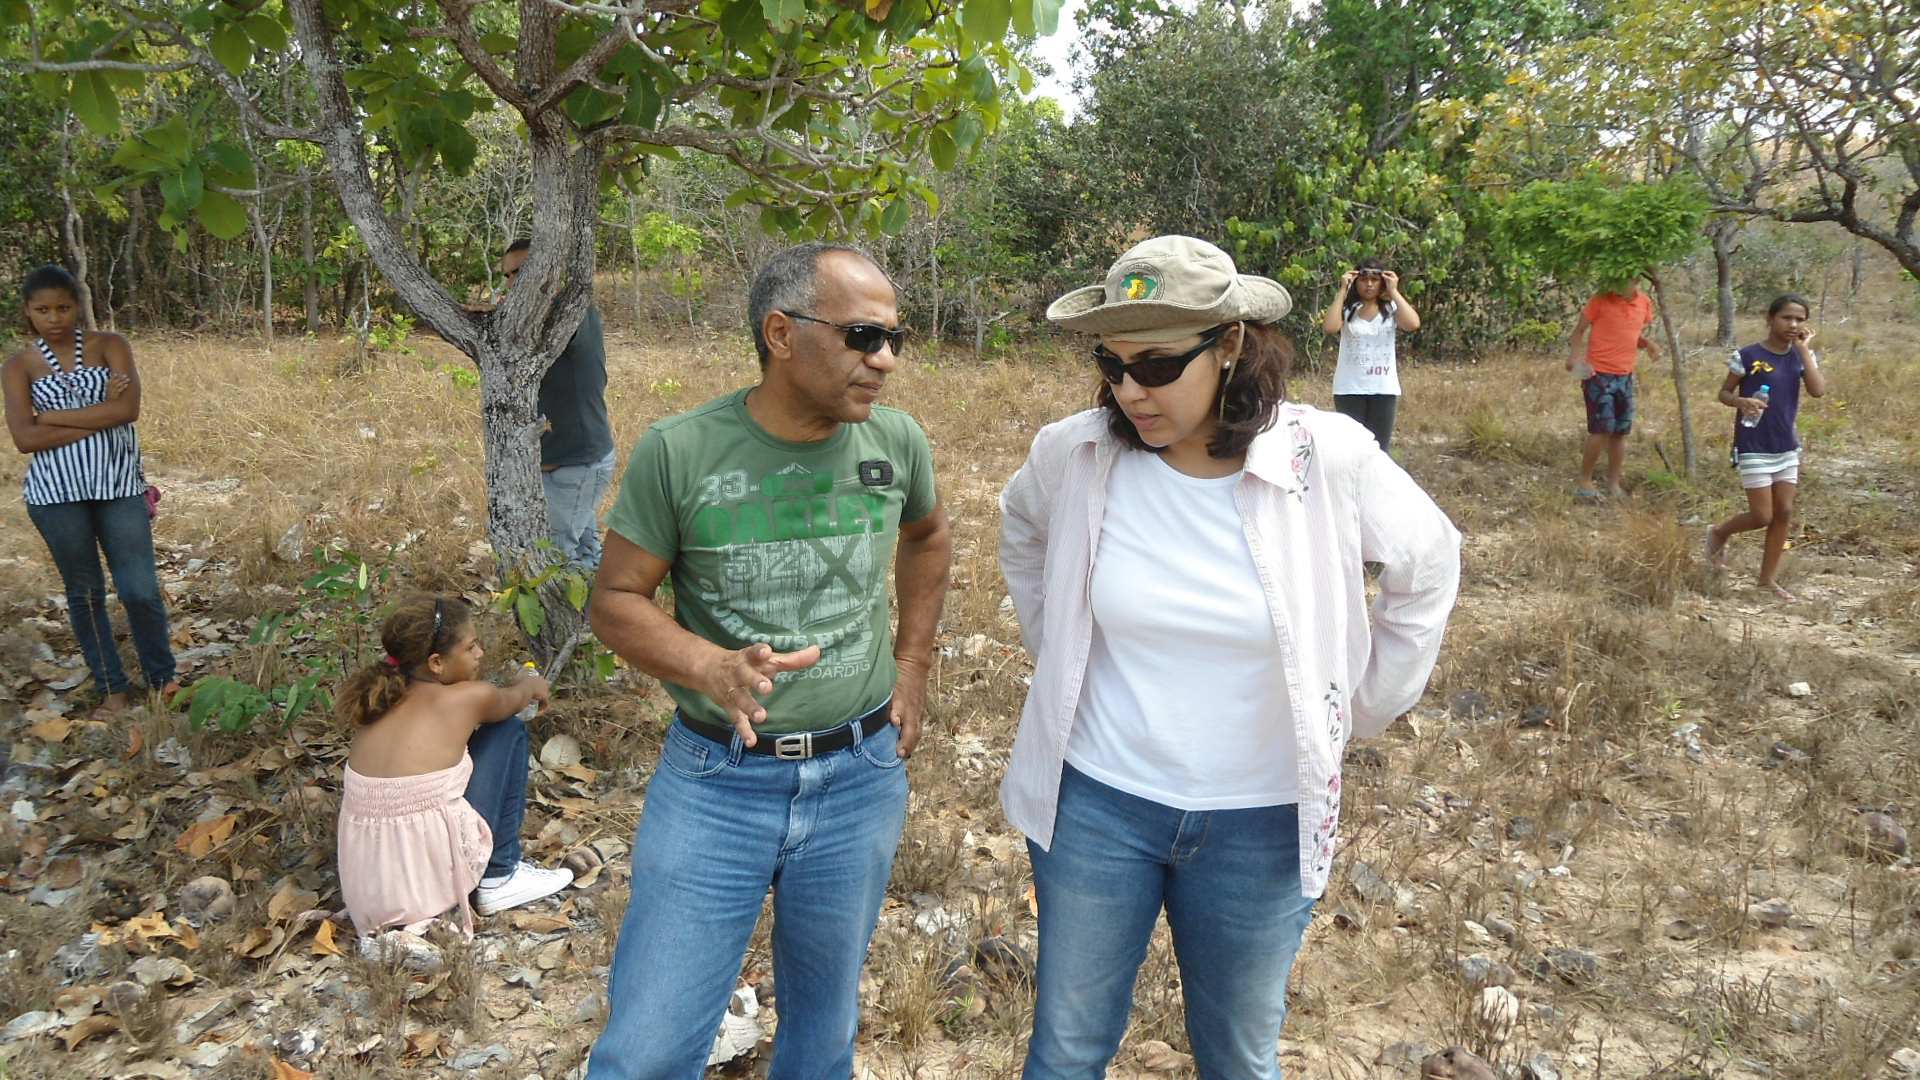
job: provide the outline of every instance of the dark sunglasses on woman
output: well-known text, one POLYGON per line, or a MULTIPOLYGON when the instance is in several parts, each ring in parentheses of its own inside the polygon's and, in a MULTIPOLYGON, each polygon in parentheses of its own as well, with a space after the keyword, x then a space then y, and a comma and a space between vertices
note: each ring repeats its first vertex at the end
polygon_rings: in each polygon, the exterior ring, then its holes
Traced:
POLYGON ((830 326, 843 332, 846 346, 861 353, 870 355, 879 352, 884 344, 890 346, 894 355, 898 357, 902 353, 908 331, 904 327, 890 328, 868 323, 842 324, 800 313, 782 312, 790 318, 830 326))
POLYGON ((1166 385, 1180 378, 1187 366, 1196 358, 1216 345, 1227 327, 1221 326, 1207 331, 1202 337, 1201 344, 1181 354, 1150 357, 1127 363, 1101 345, 1094 346, 1092 356, 1104 379, 1110 384, 1119 385, 1126 376, 1131 376, 1138 385, 1144 388, 1154 388, 1166 385))

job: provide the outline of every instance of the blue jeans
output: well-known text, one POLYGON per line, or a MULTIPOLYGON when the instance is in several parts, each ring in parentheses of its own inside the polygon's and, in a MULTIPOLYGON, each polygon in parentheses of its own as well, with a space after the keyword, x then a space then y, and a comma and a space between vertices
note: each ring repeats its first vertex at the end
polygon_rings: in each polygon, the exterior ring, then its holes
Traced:
POLYGON ((1124 793, 1064 766, 1051 851, 1029 841, 1039 912, 1035 1023, 1023 1080, 1100 1080, 1128 1025, 1135 981, 1162 906, 1166 911, 1182 981, 1189 1038, 1201 1080, 1271 1080, 1278 1077, 1277 1044, 1285 1016, 1287 979, 1315 901, 1300 894, 1296 805, 1190 813, 1124 793))
POLYGON ((591 576, 601 562, 602 544, 597 515, 599 503, 610 485, 616 456, 610 451, 604 459, 592 464, 563 466, 541 473, 548 509, 549 534, 561 558, 591 576))
POLYGON ((718 745, 675 724, 668 729, 660 763, 650 783, 633 847, 632 888, 609 979, 610 1016, 588 1063, 590 1080, 699 1080, 769 887, 773 892, 772 948, 779 1020, 768 1080, 847 1080, 852 1071, 860 976, 905 819, 908 783, 892 725, 850 747, 801 761, 787 761, 718 745))
POLYGON ((529 736, 524 724, 517 716, 494 723, 479 725, 470 737, 467 748, 474 766, 463 798, 480 814, 492 831, 494 846, 484 877, 511 875, 522 855, 521 831, 525 810, 525 797, 529 766, 529 736))
POLYGON ((104 694, 124 693, 130 685, 118 653, 105 603, 106 585, 98 555, 104 552, 116 591, 124 608, 146 686, 155 690, 174 680, 176 669, 164 600, 157 578, 150 521, 144 497, 137 495, 117 499, 80 501, 26 506, 30 518, 45 540, 64 585, 70 623, 97 688, 104 694))

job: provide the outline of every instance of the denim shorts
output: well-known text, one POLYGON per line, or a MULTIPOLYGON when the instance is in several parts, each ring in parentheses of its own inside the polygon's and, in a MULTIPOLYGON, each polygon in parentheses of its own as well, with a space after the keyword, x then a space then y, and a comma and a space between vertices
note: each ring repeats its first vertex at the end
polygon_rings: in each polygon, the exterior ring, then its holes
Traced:
POLYGON ((1589 434, 1604 435, 1624 435, 1630 433, 1634 416, 1634 376, 1630 373, 1624 374, 1595 373, 1582 381, 1582 386, 1589 434))

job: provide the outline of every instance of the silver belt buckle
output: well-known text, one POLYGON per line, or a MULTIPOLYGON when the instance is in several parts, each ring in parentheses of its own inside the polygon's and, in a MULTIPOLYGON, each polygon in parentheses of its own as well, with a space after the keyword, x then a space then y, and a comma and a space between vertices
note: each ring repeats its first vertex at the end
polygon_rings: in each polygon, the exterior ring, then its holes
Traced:
POLYGON ((774 741, 774 757, 785 760, 798 760, 810 758, 813 754, 812 744, 813 732, 799 732, 776 737, 774 741))

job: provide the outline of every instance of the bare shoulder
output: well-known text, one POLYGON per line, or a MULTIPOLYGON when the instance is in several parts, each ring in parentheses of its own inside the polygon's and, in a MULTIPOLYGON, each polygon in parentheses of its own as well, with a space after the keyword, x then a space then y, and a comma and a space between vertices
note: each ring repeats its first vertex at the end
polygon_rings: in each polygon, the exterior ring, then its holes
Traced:
POLYGON ((430 699, 438 713, 450 722, 472 725, 482 723, 498 701, 498 689, 492 684, 483 680, 475 679, 448 685, 439 685, 434 688, 434 696, 430 699))
POLYGON ((110 331, 88 331, 85 338, 85 344, 88 355, 98 358, 103 357, 111 362, 117 359, 130 362, 132 355, 131 345, 123 335, 110 331))

